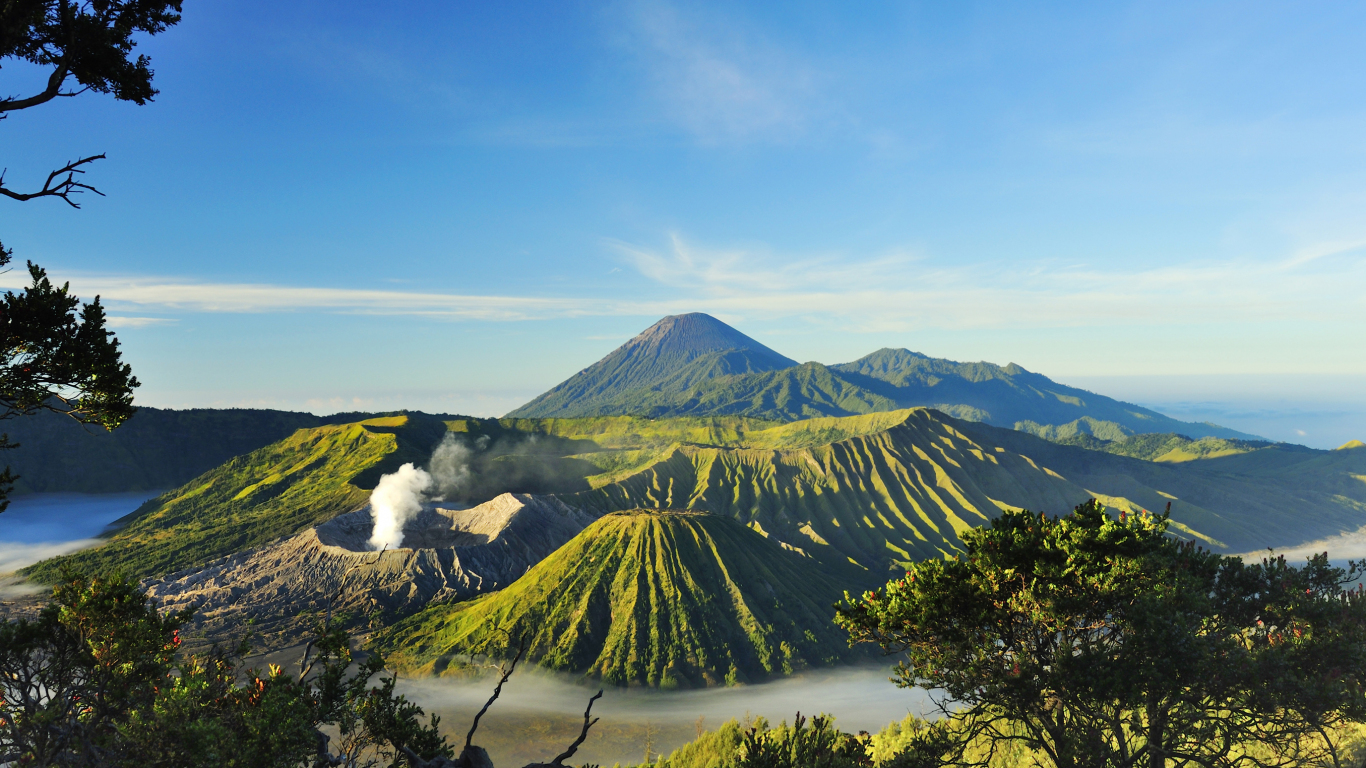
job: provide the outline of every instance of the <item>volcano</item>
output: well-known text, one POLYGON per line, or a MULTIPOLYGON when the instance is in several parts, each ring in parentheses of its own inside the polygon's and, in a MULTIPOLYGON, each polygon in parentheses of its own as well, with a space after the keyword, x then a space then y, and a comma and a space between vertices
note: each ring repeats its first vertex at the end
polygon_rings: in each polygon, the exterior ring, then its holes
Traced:
POLYGON ((634 399, 631 392, 670 391, 685 390, 702 381, 719 376, 764 372, 790 368, 798 364, 722 322, 704 313, 691 313, 665 317, 602 359, 508 415, 515 418, 600 416, 627 413, 623 404, 634 399))
POLYGON ((849 648, 847 634, 834 625, 834 604, 842 598, 846 584, 808 558, 728 518, 704 513, 666 510, 633 510, 604 516, 504 590, 465 603, 434 606, 390 629, 378 642, 391 663, 419 675, 462 671, 458 659, 478 655, 513 656, 518 638, 527 638, 527 658, 551 669, 574 673, 610 684, 676 688, 754 682, 863 657, 864 650, 849 648))

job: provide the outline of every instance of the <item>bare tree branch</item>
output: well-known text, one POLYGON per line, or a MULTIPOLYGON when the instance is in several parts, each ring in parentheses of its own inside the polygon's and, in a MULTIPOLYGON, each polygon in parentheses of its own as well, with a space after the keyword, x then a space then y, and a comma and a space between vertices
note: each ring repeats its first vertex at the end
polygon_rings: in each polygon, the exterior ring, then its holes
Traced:
POLYGON ((569 746, 567 750, 553 759, 550 765, 555 766, 563 766, 563 761, 571 757, 585 740, 592 725, 596 723, 600 718, 590 719, 592 704, 604 694, 601 688, 594 696, 590 698, 584 716, 584 725, 578 738, 569 746))
POLYGON ((480 720, 501 693, 502 687, 514 672, 517 664, 525 654, 527 643, 527 634, 523 633, 519 639, 517 652, 509 665, 506 669, 499 667, 501 674, 500 679, 491 697, 474 718, 466 739, 465 748, 470 748, 473 736, 477 729, 480 720))
POLYGON ((32 96, 20 99, 8 98, 0 100, 0 120, 5 113, 24 109, 45 103, 57 97, 68 97, 77 95, 89 89, 85 88, 75 92, 62 92, 61 88, 71 72, 64 63, 59 63, 50 76, 44 90, 32 96))
POLYGON ((85 170, 81 167, 97 160, 107 158, 104 153, 76 160, 50 173, 41 189, 32 193, 18 193, 4 186, 4 171, 0 171, 0 194, 15 200, 24 201, 42 197, 58 197, 74 208, 80 209, 80 204, 74 201, 71 196, 88 191, 104 197, 99 190, 76 179, 76 174, 84 174, 85 170))

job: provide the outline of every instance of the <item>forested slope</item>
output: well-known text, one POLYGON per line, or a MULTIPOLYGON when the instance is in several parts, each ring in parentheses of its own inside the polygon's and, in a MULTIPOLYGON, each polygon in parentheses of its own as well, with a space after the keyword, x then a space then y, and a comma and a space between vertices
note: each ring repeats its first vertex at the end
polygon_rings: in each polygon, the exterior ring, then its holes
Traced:
POLYGON ((174 410, 140 407, 128 422, 112 432, 98 426, 82 425, 62 415, 46 412, 6 422, 4 431, 21 446, 0 456, 20 477, 15 492, 75 492, 98 493, 164 489, 176 487, 232 458, 281 440, 297 430, 339 421, 357 421, 360 415, 324 418, 307 413, 249 409, 204 409, 174 410))

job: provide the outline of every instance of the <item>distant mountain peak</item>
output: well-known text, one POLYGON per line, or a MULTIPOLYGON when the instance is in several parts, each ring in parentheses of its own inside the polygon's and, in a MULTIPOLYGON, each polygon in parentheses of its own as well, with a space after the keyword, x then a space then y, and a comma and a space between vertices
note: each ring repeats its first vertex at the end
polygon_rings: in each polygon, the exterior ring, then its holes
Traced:
POLYGON ((789 359, 706 313, 695 312, 664 317, 629 341, 618 350, 633 355, 668 356, 690 360, 707 353, 742 349, 751 350, 773 360, 775 368, 785 368, 797 365, 796 361, 789 359))
POLYGON ((600 360, 534 400, 508 414, 513 417, 561 417, 615 415, 623 413, 618 398, 621 392, 649 392, 660 388, 684 389, 700 381, 722 376, 781 370, 798 366, 797 362, 778 353, 706 313, 686 313, 663 318, 600 360))

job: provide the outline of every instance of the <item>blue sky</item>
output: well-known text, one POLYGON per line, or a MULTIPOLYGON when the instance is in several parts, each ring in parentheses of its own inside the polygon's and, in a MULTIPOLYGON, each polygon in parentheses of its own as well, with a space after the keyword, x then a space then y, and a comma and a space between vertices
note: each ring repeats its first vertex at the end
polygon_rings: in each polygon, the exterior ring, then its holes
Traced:
MULTIPOLYGON (((406 407, 493 415, 507 410, 581 369, 666 313, 705 310, 796 359, 840 363, 889 345, 954 359, 1017 363, 1065 381, 1111 377, 1334 377, 1348 397, 1366 377, 1366 83, 1361 65, 1366 5, 1348 3, 924 4, 408 3, 398 15, 370 3, 188 3, 182 25, 145 43, 162 94, 144 108, 92 94, 15 114, 0 124, 8 182, 25 187, 68 158, 107 151, 89 179, 107 193, 76 212, 53 200, 0 205, 4 244, 109 305, 149 406, 274 406, 321 411, 406 407)), ((0 75, 6 93, 23 93, 39 73, 8 65, 0 75)))

